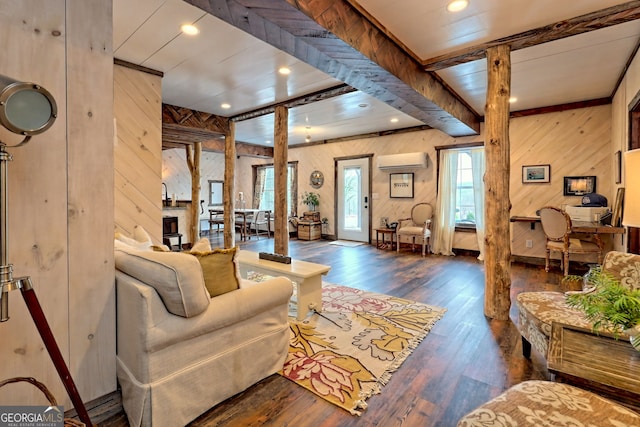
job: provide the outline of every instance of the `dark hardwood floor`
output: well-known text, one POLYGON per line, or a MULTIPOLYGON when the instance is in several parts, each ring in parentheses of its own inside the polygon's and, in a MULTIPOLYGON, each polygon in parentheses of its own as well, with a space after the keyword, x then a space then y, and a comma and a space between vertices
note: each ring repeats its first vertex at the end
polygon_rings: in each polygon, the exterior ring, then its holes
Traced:
MULTIPOLYGON (((291 239, 289 255, 299 259, 331 265, 331 270, 324 280, 366 290, 397 296, 447 308, 447 313, 392 377, 381 393, 368 399, 368 407, 361 416, 354 416, 330 404, 279 375, 272 375, 243 392, 214 407, 193 422, 191 426, 359 426, 455 426, 461 416, 515 384, 527 379, 550 379, 544 359, 533 350, 531 361, 522 357, 520 336, 513 322, 517 321, 517 310, 512 303, 510 322, 490 320, 483 315, 484 270, 482 264, 472 256, 445 257, 432 255, 422 258, 418 250, 414 253, 405 248, 398 254, 394 251, 377 249, 373 246, 346 247, 331 245, 329 241, 302 241, 291 239)), ((543 266, 512 263, 512 302, 517 293, 527 290, 561 290, 559 267, 546 274, 543 266)), ((260 238, 257 242, 254 236, 251 241, 239 245, 245 250, 273 252, 273 239, 260 238)), ((121 411, 100 422, 100 426, 128 426, 126 418, 121 411)), ((214 234, 211 239, 214 246, 221 246, 222 240, 214 234)))

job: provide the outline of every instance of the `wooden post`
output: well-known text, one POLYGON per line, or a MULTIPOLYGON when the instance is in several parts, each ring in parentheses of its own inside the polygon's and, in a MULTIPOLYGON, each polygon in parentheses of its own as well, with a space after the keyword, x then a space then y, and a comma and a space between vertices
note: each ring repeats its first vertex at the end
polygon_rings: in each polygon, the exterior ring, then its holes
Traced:
POLYGON ((235 122, 229 122, 229 132, 225 137, 225 160, 224 183, 223 201, 224 219, 224 248, 231 248, 235 246, 235 222, 234 207, 235 200, 234 196, 235 190, 235 183, 234 179, 235 171, 236 152, 235 141, 235 122))
POLYGON ((202 142, 195 142, 193 146, 189 145, 185 145, 187 162, 191 175, 191 207, 189 213, 191 226, 188 231, 189 235, 189 240, 192 246, 195 244, 199 237, 199 227, 200 223, 199 218, 200 203, 199 205, 200 195, 200 176, 201 178, 200 166, 202 146, 202 142))
POLYGON ((274 252, 283 255, 288 255, 288 219, 289 213, 287 209, 288 139, 288 109, 283 106, 276 106, 275 111, 274 140, 274 187, 275 192, 274 209, 274 252))
POLYGON ((500 45, 487 49, 487 65, 488 83, 485 113, 485 152, 486 156, 485 193, 485 288, 484 314, 490 319, 509 320, 510 298, 510 274, 511 260, 509 217, 511 205, 509 195, 510 159, 509 126, 509 104, 511 77, 510 46, 500 45))

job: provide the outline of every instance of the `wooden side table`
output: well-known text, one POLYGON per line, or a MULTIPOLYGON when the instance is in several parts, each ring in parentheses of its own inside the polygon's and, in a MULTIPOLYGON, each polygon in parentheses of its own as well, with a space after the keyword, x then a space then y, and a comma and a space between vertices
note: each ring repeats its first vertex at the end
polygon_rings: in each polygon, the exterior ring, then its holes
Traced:
POLYGON ((394 235, 395 237, 395 245, 397 246, 398 242, 397 241, 396 229, 390 228, 378 228, 380 229, 375 229, 376 233, 376 247, 379 249, 387 249, 395 250, 394 243, 394 235), (390 242, 387 243, 385 240, 385 236, 390 236, 390 242), (382 240, 380 240, 380 234, 382 234, 382 240))

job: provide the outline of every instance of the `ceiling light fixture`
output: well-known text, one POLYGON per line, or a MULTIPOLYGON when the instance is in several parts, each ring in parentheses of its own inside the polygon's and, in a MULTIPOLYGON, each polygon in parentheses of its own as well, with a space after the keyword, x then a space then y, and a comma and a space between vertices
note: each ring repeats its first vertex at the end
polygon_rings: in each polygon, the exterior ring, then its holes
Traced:
POLYGON ((184 34, 192 36, 195 35, 199 34, 199 30, 195 25, 189 24, 185 24, 181 26, 181 30, 184 34))
POLYGON ((289 75, 291 72, 290 68, 283 66, 284 67, 280 67, 278 71, 281 75, 289 75))
POLYGON ((391 118, 390 121, 392 123, 396 123, 400 120, 399 119, 394 117, 395 118, 391 118))
POLYGON ((452 13, 459 12, 467 8, 469 4, 469 0, 454 0, 450 2, 449 2, 447 6, 447 10, 452 13))
POLYGON ((518 98, 516 97, 510 97, 509 99, 509 103, 513 103, 517 102, 518 98))
POLYGON ((231 105, 227 103, 222 103, 221 106, 221 108, 226 109, 232 108, 231 107, 231 105))

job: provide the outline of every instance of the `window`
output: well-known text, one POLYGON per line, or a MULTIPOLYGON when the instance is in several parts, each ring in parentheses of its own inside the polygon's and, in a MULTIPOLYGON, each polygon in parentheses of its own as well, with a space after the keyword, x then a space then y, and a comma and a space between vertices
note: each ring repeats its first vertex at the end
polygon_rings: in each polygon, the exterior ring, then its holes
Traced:
POLYGON ((433 235, 432 248, 433 253, 448 255, 453 255, 452 249, 455 231, 475 231, 480 253, 478 259, 484 259, 484 188, 483 177, 485 170, 485 155, 482 143, 472 143, 458 146, 446 146, 436 147, 438 155, 437 175, 438 179, 435 222, 432 226, 433 235))
POLYGON ((458 156, 456 188, 456 207, 455 219, 457 227, 474 227, 476 222, 475 213, 474 189, 473 187, 473 173, 471 155, 469 150, 460 150, 458 156))
POLYGON ((209 206, 221 206, 223 203, 223 194, 224 182, 216 180, 209 180, 209 206))
MULTIPOLYGON (((274 165, 262 165, 260 166, 254 166, 254 204, 258 209, 274 211, 275 188, 274 175, 274 165)), ((295 216, 297 213, 297 205, 296 201, 297 197, 297 163, 289 163, 287 174, 287 210, 290 216, 295 216)))

